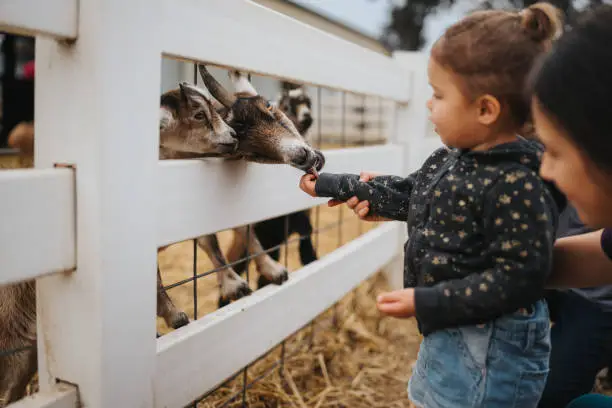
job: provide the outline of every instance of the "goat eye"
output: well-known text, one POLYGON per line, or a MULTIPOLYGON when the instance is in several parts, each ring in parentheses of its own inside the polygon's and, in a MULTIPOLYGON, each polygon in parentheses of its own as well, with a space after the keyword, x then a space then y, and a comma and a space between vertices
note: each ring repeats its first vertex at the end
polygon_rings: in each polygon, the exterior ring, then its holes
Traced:
POLYGON ((199 112, 194 115, 194 119, 199 120, 203 120, 205 119, 205 115, 204 112, 199 112))

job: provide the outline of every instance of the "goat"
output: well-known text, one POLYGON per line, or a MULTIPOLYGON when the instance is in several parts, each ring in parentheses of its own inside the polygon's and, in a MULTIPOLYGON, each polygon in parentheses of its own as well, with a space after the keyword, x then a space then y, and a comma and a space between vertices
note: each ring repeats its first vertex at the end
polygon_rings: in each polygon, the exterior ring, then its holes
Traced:
MULTIPOLYGON (((272 258, 277 261, 280 259, 280 251, 278 247, 286 240, 286 236, 296 233, 300 236, 299 247, 300 260, 302 265, 306 265, 318 259, 311 237, 313 230, 309 216, 310 210, 304 210, 262 221, 255 224, 254 229, 256 235, 265 250, 273 249, 269 253, 272 258)), ((277 102, 278 106, 292 121, 302 136, 305 137, 313 122, 311 111, 312 107, 311 99, 302 86, 291 89, 284 88, 277 102)), ((230 255, 241 254, 243 258, 247 254, 244 248, 231 247, 230 255)), ((236 272, 240 274, 246 269, 248 262, 244 261, 235 265, 236 272)), ((260 288, 270 283, 264 276, 259 275, 257 287, 260 288)))
MULTIPOLYGON (((230 158, 270 164, 288 164, 302 171, 318 171, 323 167, 325 160, 323 154, 308 145, 292 122, 283 112, 259 95, 246 76, 238 71, 229 72, 235 91, 233 95, 226 91, 208 71, 204 65, 199 65, 198 69, 205 85, 211 94, 221 105, 219 111, 230 127, 238 133, 239 145, 234 155, 229 155, 230 158)), ((226 267, 222 272, 218 273, 220 290, 218 304, 221 308, 231 301, 252 293, 247 283, 228 264, 227 260, 220 250, 216 236, 208 235, 197 239, 198 246, 206 252, 216 268, 226 267)), ((234 239, 231 246, 245 248, 248 244, 248 252, 258 254, 254 258, 259 274, 268 282, 280 284, 287 280, 288 276, 287 270, 265 252, 253 229, 248 226, 234 228, 234 239)))
MULTIPOLYGON (((236 95, 229 95, 210 75, 204 66, 200 66, 200 72, 214 96, 224 107, 218 109, 205 90, 183 83, 175 90, 167 92, 161 96, 160 117, 160 159, 187 158, 207 156, 215 156, 269 163, 287 163, 305 171, 322 168, 324 161, 323 155, 306 144, 288 118, 259 96, 243 74, 234 71, 231 75, 238 91, 236 95), (240 129, 239 133, 234 132, 233 125, 240 129)), ((0 317, 0 350, 27 348, 9 356, 0 356, 0 394, 0 401, 4 400, 4 404, 13 402, 23 397, 26 387, 36 370, 36 315, 35 280, 0 286, 0 312, 5 315, 0 317)), ((177 309, 163 288, 159 266, 157 272, 157 315, 163 318, 170 327, 179 328, 190 321, 185 313, 177 309)), ((246 283, 229 267, 217 274, 222 296, 229 298, 238 298, 252 292, 246 283)), ((281 283, 287 279, 287 271, 267 255, 263 254, 255 258, 260 273, 274 283, 281 283)), ((34 151, 34 126, 24 126, 15 129, 9 138, 13 147, 17 147, 26 156, 34 151)), ((227 266, 227 262, 220 250, 216 234, 211 234, 197 238, 198 245, 207 252, 216 267, 227 266)), ((249 227, 235 228, 235 240, 242 242, 249 241, 252 252, 262 252, 261 246, 253 233, 247 238, 249 227)), ((164 250, 166 246, 158 249, 158 253, 164 250)))

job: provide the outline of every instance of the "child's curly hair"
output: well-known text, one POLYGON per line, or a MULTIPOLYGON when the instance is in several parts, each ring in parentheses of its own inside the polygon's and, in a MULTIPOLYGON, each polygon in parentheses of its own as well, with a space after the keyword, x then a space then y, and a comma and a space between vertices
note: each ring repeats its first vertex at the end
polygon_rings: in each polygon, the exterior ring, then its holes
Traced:
POLYGON ((502 109, 503 120, 514 128, 522 128, 530 118, 530 100, 526 96, 524 91, 530 70, 539 57, 547 53, 553 42, 562 32, 562 15, 560 10, 548 3, 537 3, 518 12, 499 10, 477 11, 448 28, 432 47, 431 56, 435 61, 461 78, 464 94, 470 99, 486 94, 496 97, 506 109, 502 109))

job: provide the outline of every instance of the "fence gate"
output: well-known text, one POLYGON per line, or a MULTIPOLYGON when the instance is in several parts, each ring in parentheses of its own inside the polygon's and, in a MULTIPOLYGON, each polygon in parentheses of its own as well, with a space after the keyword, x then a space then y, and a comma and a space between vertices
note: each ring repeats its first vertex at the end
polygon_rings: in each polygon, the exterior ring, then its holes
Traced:
POLYGON ((403 175, 416 168, 439 141, 427 136, 425 57, 419 54, 400 53, 390 59, 246 0, 4 0, 0 2, 0 30, 36 36, 35 169, 0 171, 0 271, 0 285, 37 278, 38 358, 40 393, 15 405, 31 407, 74 407, 78 402, 88 407, 181 407, 193 401, 314 318, 367 277, 384 267, 398 284, 405 228, 399 223, 386 223, 293 274, 283 286, 271 285, 156 340, 155 331, 157 247, 319 205, 327 200, 310 198, 296 188, 299 172, 287 167, 213 161, 158 161, 158 121, 161 56, 202 62, 337 90, 384 98, 395 102, 392 142, 385 145, 326 151, 328 172, 357 172, 364 169, 403 175))

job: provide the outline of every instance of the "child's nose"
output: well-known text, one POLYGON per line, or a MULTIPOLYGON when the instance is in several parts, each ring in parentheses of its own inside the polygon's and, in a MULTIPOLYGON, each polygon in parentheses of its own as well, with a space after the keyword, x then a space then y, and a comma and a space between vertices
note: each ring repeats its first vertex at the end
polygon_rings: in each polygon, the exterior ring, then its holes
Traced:
POLYGON ((433 110, 432 109, 432 98, 429 98, 426 103, 426 105, 429 111, 433 110))

